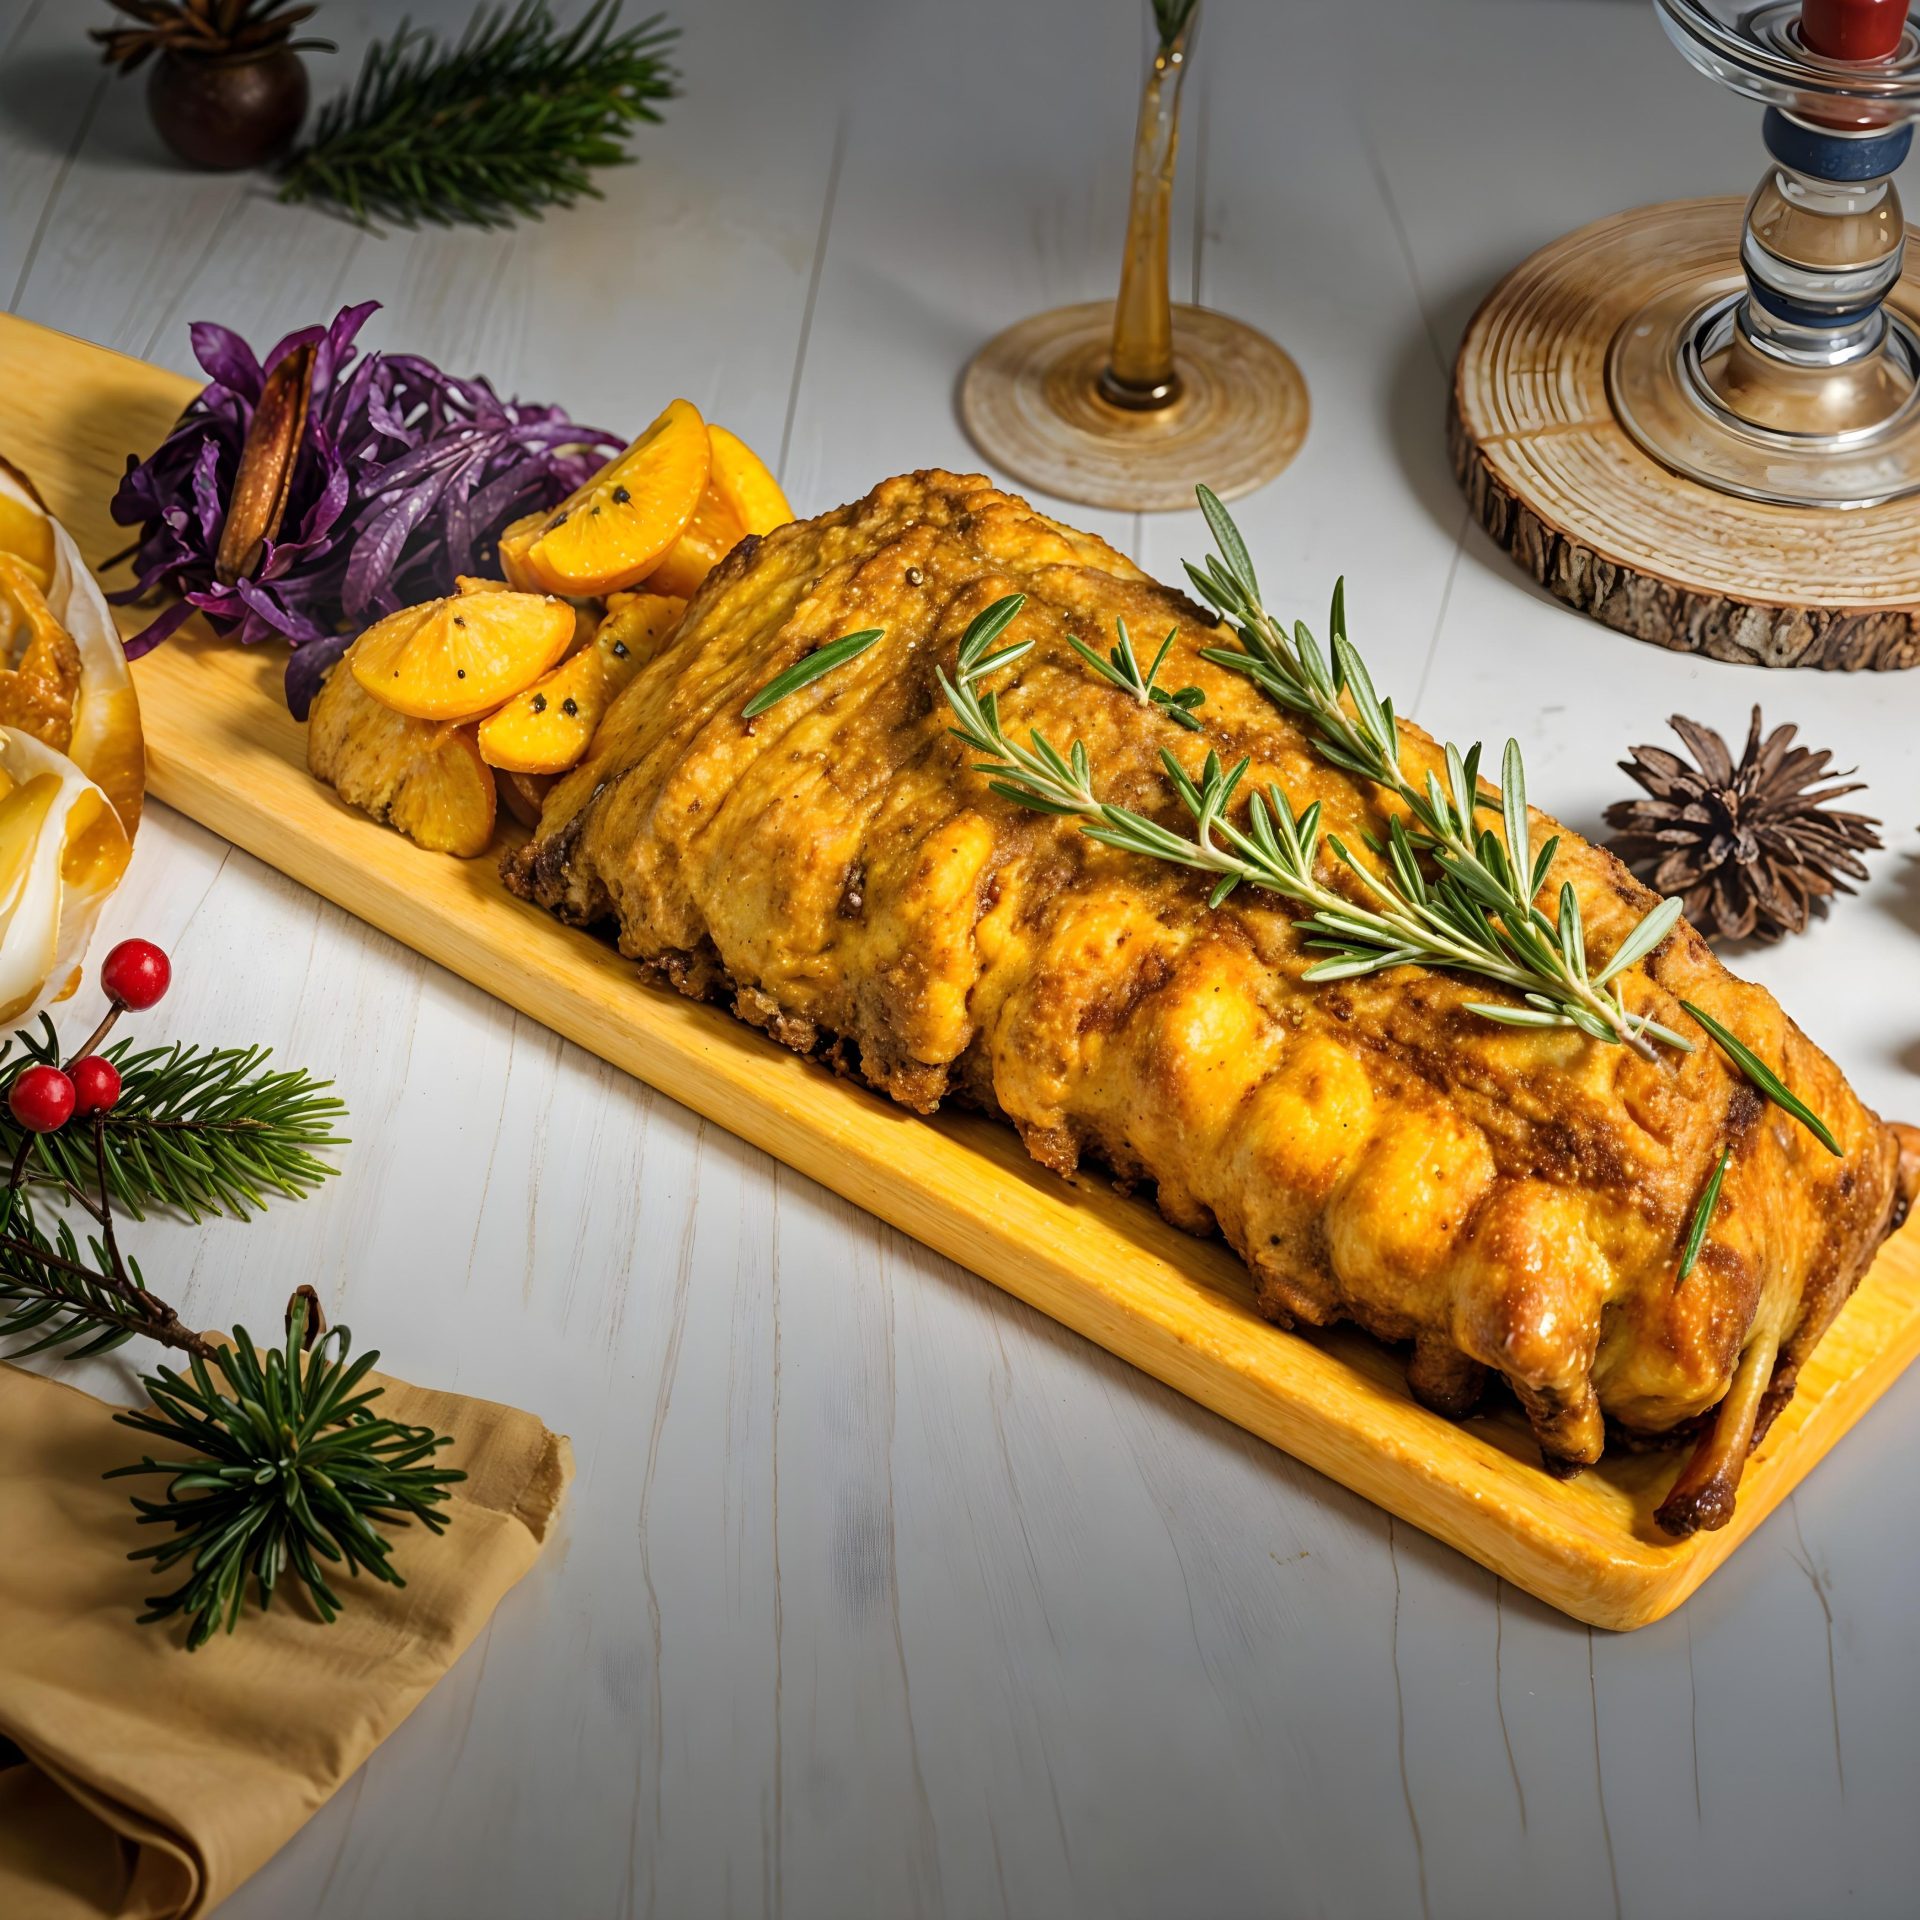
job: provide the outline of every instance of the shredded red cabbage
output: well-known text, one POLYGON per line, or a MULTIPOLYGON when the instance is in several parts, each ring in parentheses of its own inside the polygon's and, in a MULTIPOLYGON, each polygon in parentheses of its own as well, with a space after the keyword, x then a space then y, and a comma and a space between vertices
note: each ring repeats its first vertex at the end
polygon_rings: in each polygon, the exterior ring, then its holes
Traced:
POLYGON ((575 424, 561 409, 501 400, 485 379, 458 380, 418 356, 357 351, 352 342, 379 302, 343 308, 329 327, 302 328, 277 344, 262 364, 235 332, 203 321, 190 329, 195 355, 210 381, 157 451, 143 463, 133 457, 111 507, 116 522, 142 527, 134 555, 135 585, 112 597, 128 603, 166 585, 181 597, 125 645, 130 658, 156 647, 197 610, 242 645, 280 637, 294 649, 285 675, 288 706, 302 720, 326 670, 362 628, 393 610, 454 591, 455 575, 495 570, 498 535, 514 517, 557 503, 592 475, 622 443, 611 433, 575 424), (241 452, 266 376, 283 356, 311 341, 316 349, 309 410, 280 535, 267 541, 251 573, 228 586, 215 576, 215 558, 241 452))

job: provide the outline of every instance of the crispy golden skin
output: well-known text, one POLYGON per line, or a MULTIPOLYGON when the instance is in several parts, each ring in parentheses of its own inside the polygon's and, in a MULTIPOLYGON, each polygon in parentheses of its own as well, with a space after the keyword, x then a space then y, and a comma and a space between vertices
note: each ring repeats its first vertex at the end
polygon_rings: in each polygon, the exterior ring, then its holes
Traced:
MULTIPOLYGON (((1506 1029, 1464 1010, 1487 986, 1411 967, 1345 984, 1313 986, 1285 904, 1246 889, 1211 911, 1201 877, 1089 841, 1075 825, 998 799, 969 764, 935 679, 972 617, 1011 591, 1028 597, 1011 633, 1035 649, 997 678, 1008 732, 1087 742, 1102 797, 1175 821, 1160 751, 1196 772, 1210 747, 1280 785, 1352 845, 1385 829, 1387 800, 1315 756, 1299 728, 1240 677, 1198 659, 1211 619, 1094 538, 1064 528, 983 480, 930 472, 887 481, 860 503, 742 544, 707 582, 674 639, 612 706, 584 763, 551 791, 534 841, 508 857, 508 884, 574 923, 615 922, 621 948, 693 994, 722 998, 792 1048, 832 1047, 877 1086, 923 1113, 951 1094, 1006 1117, 1038 1160, 1064 1173, 1086 1156, 1155 1187, 1162 1212, 1183 1228, 1222 1232, 1251 1267, 1261 1309, 1281 1324, 1353 1319, 1384 1339, 1413 1342, 1412 1386, 1430 1405, 1465 1412, 1490 1368, 1513 1384, 1552 1466, 1568 1470, 1600 1457, 1606 1419, 1637 1435, 1674 1436, 1726 1401, 1663 1516, 1675 1532, 1725 1521, 1742 1460, 1899 1210, 1898 1143, 1763 990, 1733 978, 1684 924, 1634 976, 1629 1002, 1685 1029, 1680 996, 1703 1005, 1777 1067, 1843 1142, 1841 1159, 1753 1091, 1710 1045, 1649 1060, 1574 1033, 1506 1029), (1191 735, 1089 673, 1064 636, 1108 645, 1116 615, 1150 648, 1179 626, 1161 684, 1205 689, 1204 732, 1191 735), (885 640, 747 723, 740 710, 762 685, 820 643, 869 625, 885 640), (1676 1288, 1681 1251, 1698 1197, 1726 1146, 1732 1162, 1699 1266, 1676 1288)), ((1535 842, 1562 833, 1545 896, 1572 880, 1596 957, 1609 953, 1654 900, 1613 858, 1538 815, 1535 842)), ((1433 743, 1409 726, 1408 763, 1424 770, 1433 743)))

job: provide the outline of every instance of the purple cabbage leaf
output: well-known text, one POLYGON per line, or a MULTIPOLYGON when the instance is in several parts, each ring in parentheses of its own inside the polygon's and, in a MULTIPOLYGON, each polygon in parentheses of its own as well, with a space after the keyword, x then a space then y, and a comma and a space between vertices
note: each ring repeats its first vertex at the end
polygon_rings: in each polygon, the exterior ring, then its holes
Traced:
POLYGON ((194 353, 210 381, 149 459, 132 458, 111 507, 116 522, 141 529, 132 556, 134 585, 112 596, 119 603, 142 601, 164 588, 180 596, 125 646, 134 659, 162 643, 197 610, 221 636, 246 645, 283 639, 292 650, 286 674, 287 705, 303 720, 326 671, 363 628, 396 609, 453 592, 457 575, 496 572, 498 535, 517 517, 556 504, 591 477, 622 444, 616 435, 574 423, 561 409, 502 400, 486 380, 452 378, 418 355, 359 352, 355 339, 379 303, 343 308, 330 325, 290 333, 261 361, 233 331, 204 321, 190 329, 194 353), (241 579, 223 583, 214 565, 241 455, 267 377, 287 354, 310 343, 315 347, 311 394, 282 524, 241 579))

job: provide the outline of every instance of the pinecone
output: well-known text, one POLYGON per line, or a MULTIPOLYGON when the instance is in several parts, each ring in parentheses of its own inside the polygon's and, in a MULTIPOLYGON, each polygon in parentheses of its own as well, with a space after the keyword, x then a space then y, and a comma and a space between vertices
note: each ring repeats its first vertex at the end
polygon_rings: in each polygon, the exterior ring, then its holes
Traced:
POLYGON ((1641 745, 1621 765, 1651 796, 1614 803, 1603 816, 1619 832, 1607 844, 1651 888, 1684 897, 1686 917, 1711 939, 1748 939, 1769 943, 1806 929, 1811 917, 1825 914, 1832 894, 1855 892, 1846 880, 1868 877, 1860 852, 1881 847, 1877 819, 1828 809, 1831 801, 1862 788, 1860 782, 1821 787, 1832 754, 1792 747, 1797 727, 1783 725, 1761 740, 1761 708, 1754 706, 1746 748, 1736 768, 1720 733, 1677 715, 1669 723, 1694 756, 1695 766, 1671 751, 1641 745))
POLYGON ((330 43, 312 40, 292 41, 293 30, 316 11, 313 5, 290 6, 287 0, 110 0, 117 11, 140 23, 136 26, 90 30, 90 37, 102 47, 104 60, 130 73, 152 55, 162 52, 219 57, 256 53, 283 46, 294 51, 332 48, 330 43))

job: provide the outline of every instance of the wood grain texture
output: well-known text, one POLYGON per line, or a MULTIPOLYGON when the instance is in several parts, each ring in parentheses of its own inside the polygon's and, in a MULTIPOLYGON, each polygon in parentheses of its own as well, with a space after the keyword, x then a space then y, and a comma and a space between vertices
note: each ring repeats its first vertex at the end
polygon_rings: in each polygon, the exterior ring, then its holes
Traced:
MULTIPOLYGON (((1615 1629, 1643 1625, 1678 1606, 1781 1501, 1920 1350, 1920 1230, 1889 1247, 1805 1370, 1799 1395, 1748 1472, 1735 1522, 1723 1531, 1672 1544, 1650 1519, 1675 1470, 1672 1458, 1619 1456, 1564 1486, 1542 1474, 1522 1424, 1498 1415, 1455 1426, 1412 1404, 1396 1358, 1351 1330, 1310 1337, 1281 1333, 1254 1315, 1244 1270, 1221 1243, 1194 1241, 1092 1177, 1063 1184, 1034 1166, 1010 1130, 966 1115, 925 1122, 781 1049, 719 1011, 645 986, 605 941, 562 927, 504 892, 491 859, 464 863, 424 853, 346 807, 305 772, 303 735, 279 699, 280 656, 183 636, 138 664, 153 791, 169 804, 462 976, 1211 1408, 1579 1619, 1615 1629)), ((111 449, 154 442, 193 388, 179 377, 11 318, 0 323, 0 442, 31 474, 90 555, 117 543, 105 512, 119 464, 111 449)))
MULTIPOLYGON (((1623 322, 1661 292, 1721 266, 1735 282, 1741 200, 1718 198, 1656 204, 1596 220, 1533 254, 1495 287, 1470 322, 1456 358, 1448 419, 1449 452, 1474 517, 1514 560, 1559 599, 1625 633, 1670 648, 1765 666, 1895 669, 1920 664, 1920 496, 1857 510, 1798 510, 1738 499, 1672 473, 1639 448, 1613 415, 1605 381, 1608 349, 1623 322)), ((1892 303, 1920 313, 1920 254, 1912 250, 1892 303)))

